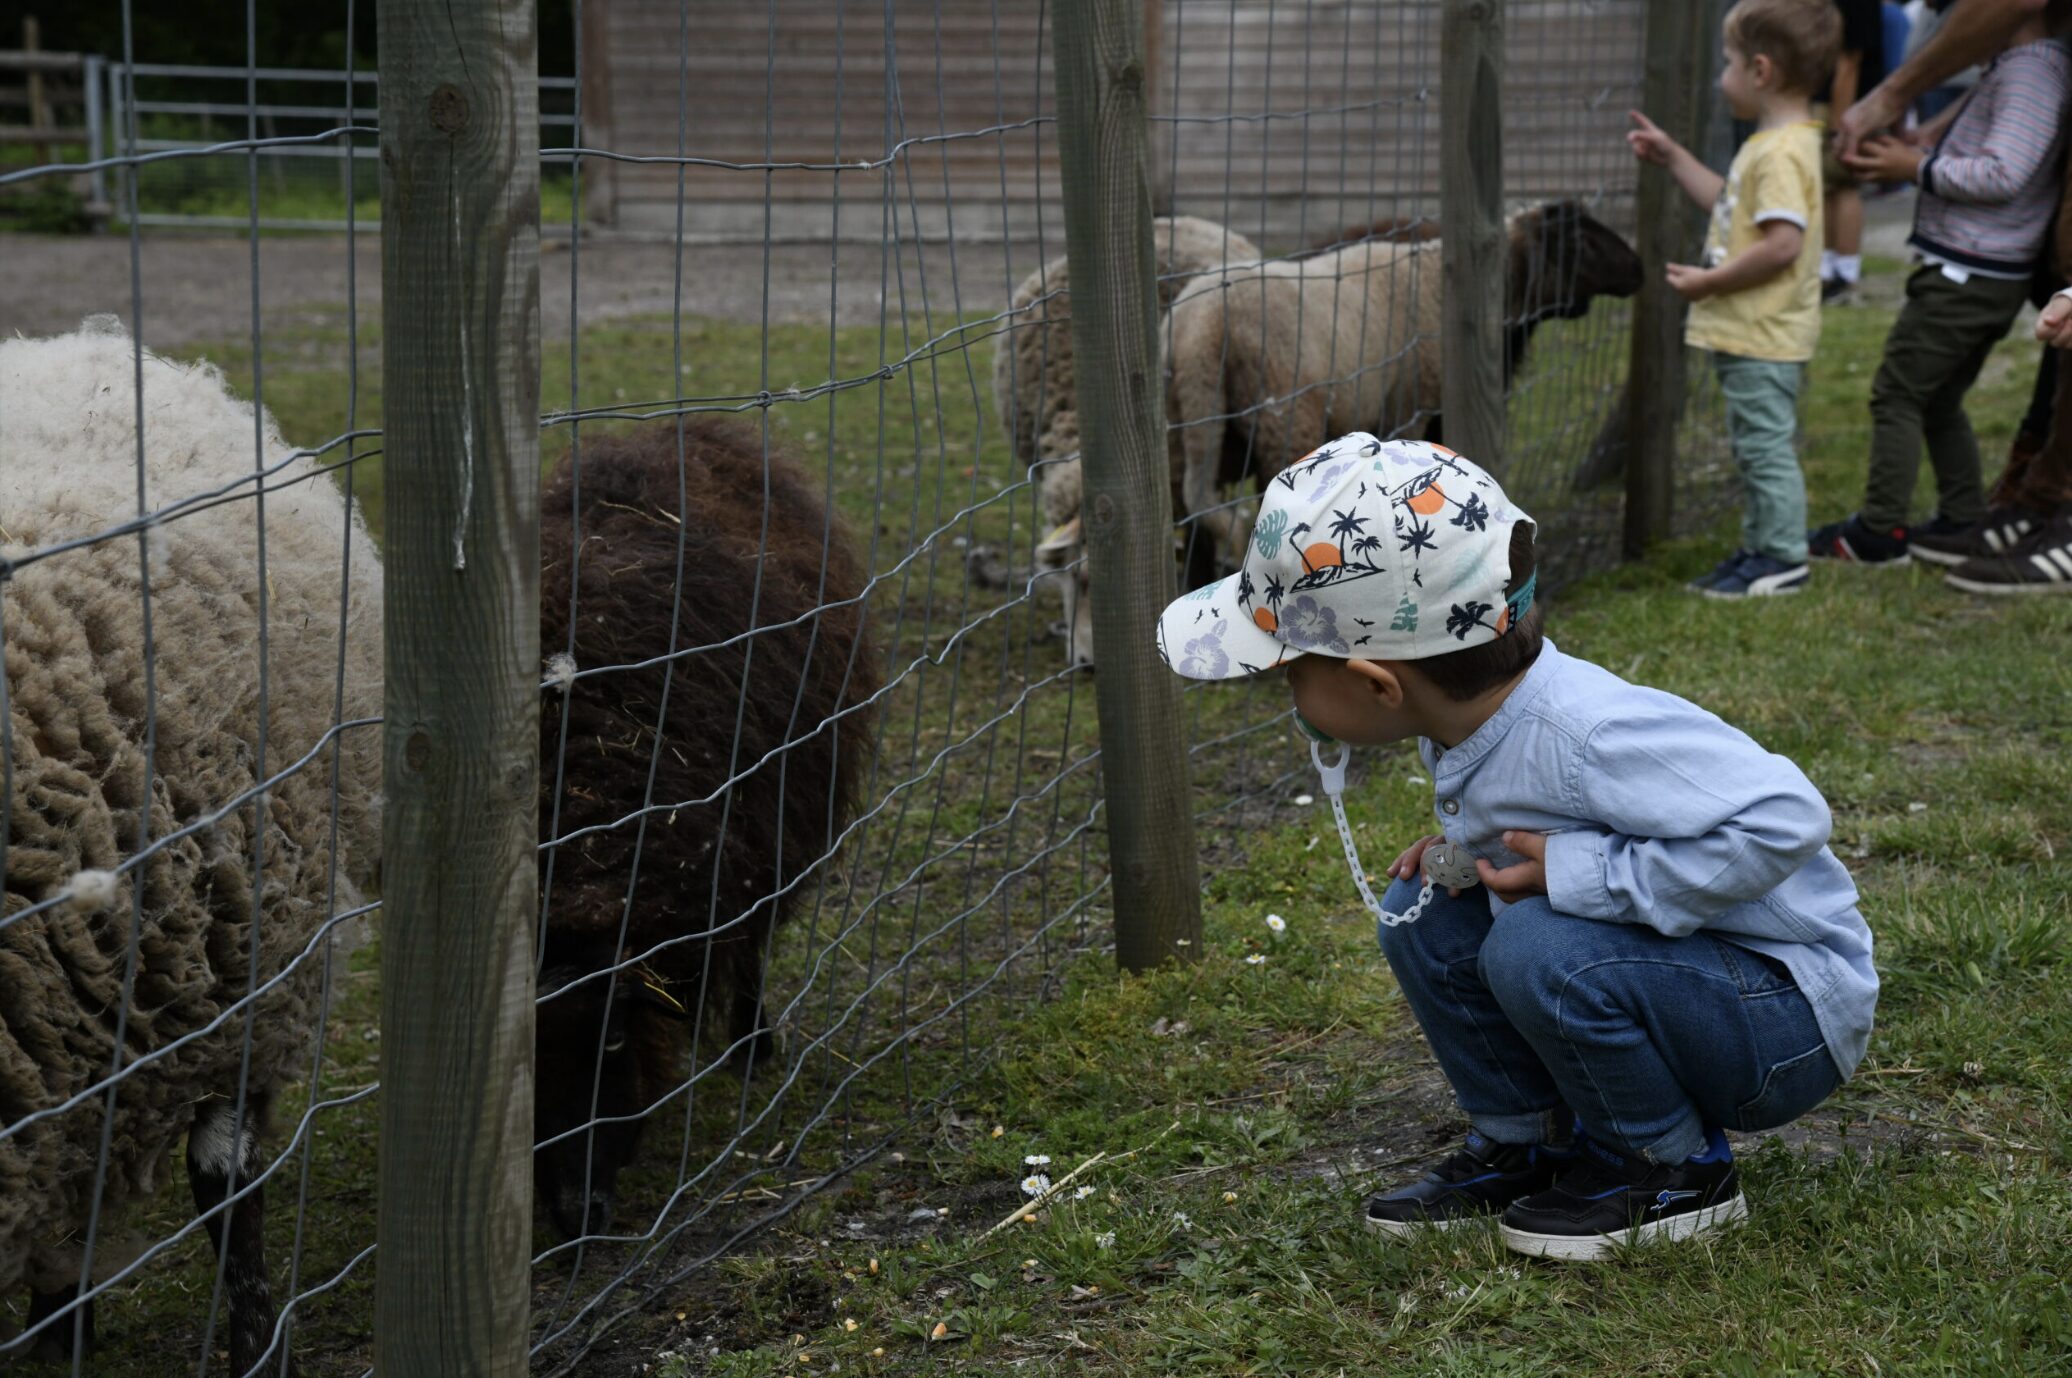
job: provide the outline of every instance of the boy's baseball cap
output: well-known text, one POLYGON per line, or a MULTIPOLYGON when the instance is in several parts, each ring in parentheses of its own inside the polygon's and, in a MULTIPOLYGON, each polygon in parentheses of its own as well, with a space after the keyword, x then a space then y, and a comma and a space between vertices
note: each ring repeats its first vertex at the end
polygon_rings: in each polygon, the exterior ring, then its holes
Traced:
POLYGON ((1347 659, 1416 660, 1486 643, 1504 634, 1531 607, 1535 578, 1508 596, 1512 528, 1533 520, 1510 503, 1495 480, 1475 464, 1443 446, 1412 440, 1382 441, 1358 431, 1329 442, 1269 481, 1239 572, 1178 598, 1160 616, 1158 650, 1170 669, 1195 680, 1229 679, 1259 673, 1311 652, 1347 659))

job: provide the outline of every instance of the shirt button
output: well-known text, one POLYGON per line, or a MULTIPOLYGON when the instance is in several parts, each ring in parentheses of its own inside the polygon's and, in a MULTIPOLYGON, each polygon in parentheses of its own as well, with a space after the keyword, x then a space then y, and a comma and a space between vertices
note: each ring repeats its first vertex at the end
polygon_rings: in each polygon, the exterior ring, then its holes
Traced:
POLYGON ((1454 798, 1449 798, 1441 802, 1442 811, 1450 816, 1459 814, 1460 805, 1458 799, 1454 798))

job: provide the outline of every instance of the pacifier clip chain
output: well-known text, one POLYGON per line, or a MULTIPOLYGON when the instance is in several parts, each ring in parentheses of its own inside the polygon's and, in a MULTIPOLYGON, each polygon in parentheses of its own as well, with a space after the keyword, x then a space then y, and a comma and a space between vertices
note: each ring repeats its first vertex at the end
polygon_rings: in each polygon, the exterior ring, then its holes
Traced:
POLYGON ((1457 845, 1443 840, 1426 847, 1421 866, 1423 881, 1417 901, 1401 915, 1387 911, 1374 894, 1359 856, 1342 800, 1346 782, 1346 771, 1351 748, 1340 743, 1337 761, 1326 764, 1320 744, 1312 739, 1309 749, 1323 789, 1329 801, 1348 865, 1365 907, 1385 926, 1393 927, 1420 919, 1440 883, 1456 888, 1479 883, 1471 858, 1457 845))

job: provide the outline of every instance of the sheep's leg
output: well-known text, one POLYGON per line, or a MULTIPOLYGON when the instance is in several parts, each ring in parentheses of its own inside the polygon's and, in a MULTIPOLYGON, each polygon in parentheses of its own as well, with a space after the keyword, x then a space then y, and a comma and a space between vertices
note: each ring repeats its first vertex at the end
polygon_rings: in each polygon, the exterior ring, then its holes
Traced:
POLYGON ((264 1255, 264 1188, 250 1183, 261 1167, 255 1126, 263 1120, 263 1105, 249 1102, 241 1124, 233 1101, 217 1099, 203 1103, 188 1139, 187 1163, 190 1183, 197 1208, 205 1213, 222 1205, 236 1191, 249 1190, 236 1205, 208 1216, 206 1224, 211 1244, 222 1262, 224 1291, 228 1299, 230 1373, 244 1375, 259 1367, 272 1339, 276 1317, 264 1255))
POLYGON ((26 1328, 32 1329, 52 1317, 60 1317, 39 1335, 30 1352, 30 1358, 41 1361, 70 1364, 75 1358, 75 1333, 78 1341, 77 1357, 82 1359, 90 1356, 94 1348, 93 1299, 78 1301, 80 1293, 77 1285, 49 1292, 32 1291, 26 1328), (59 1316, 76 1302, 78 1308, 70 1315, 59 1316))
POLYGON ((763 997, 763 940, 758 936, 736 945, 736 965, 731 997, 728 1040, 737 1049, 735 1056, 739 1071, 744 1075, 769 1058, 775 1052, 774 1031, 767 1026, 763 997))

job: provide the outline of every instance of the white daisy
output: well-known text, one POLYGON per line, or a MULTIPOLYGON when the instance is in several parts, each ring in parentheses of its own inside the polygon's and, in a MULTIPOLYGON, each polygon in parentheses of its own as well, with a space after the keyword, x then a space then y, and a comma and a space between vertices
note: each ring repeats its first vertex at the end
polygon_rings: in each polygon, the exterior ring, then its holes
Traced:
POLYGON ((1025 1194, 1031 1197, 1039 1197, 1045 1195, 1050 1190, 1051 1184, 1047 1176, 1035 1172, 1021 1181, 1021 1188, 1025 1194))
POLYGON ((1259 965, 1267 962, 1267 957, 1263 954, 1255 953, 1248 956, 1245 960, 1248 965, 1259 965))
POLYGON ((1033 1154, 1025 1156, 1024 1164, 1033 1167, 1039 1167, 1048 1166, 1052 1161, 1049 1155, 1033 1154))
POLYGON ((1091 1185, 1083 1185, 1075 1190, 1073 1200, 1083 1200, 1095 1194, 1097 1189, 1091 1185))
POLYGON ((1265 919, 1265 923, 1269 930, 1278 935, 1286 931, 1287 925, 1286 921, 1280 914, 1268 914, 1265 919))
POLYGON ((1095 1235, 1095 1242, 1098 1248, 1105 1250, 1113 1247, 1116 1240, 1115 1232, 1111 1231, 1095 1235))

